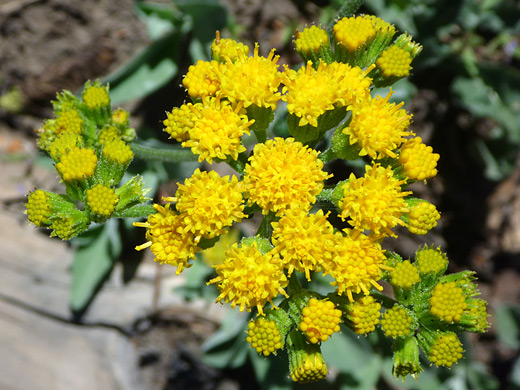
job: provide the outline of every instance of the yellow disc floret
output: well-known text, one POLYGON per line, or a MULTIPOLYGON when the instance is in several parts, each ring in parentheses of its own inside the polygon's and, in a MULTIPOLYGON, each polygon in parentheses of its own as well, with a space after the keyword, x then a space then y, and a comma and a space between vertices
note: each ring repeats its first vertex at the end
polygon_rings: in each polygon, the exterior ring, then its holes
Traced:
POLYGON ((300 118, 299 126, 305 126, 307 123, 314 127, 318 127, 318 118, 327 111, 334 109, 334 104, 338 99, 338 94, 333 82, 331 73, 326 71, 327 66, 324 62, 320 63, 316 71, 312 66, 312 62, 308 61, 306 66, 296 71, 286 67, 283 77, 283 95, 282 99, 287 102, 287 111, 291 114, 293 114, 300 118))
POLYGON ((242 102, 245 108, 254 105, 261 107, 270 108, 274 110, 281 96, 278 90, 280 83, 280 75, 276 63, 279 57, 274 55, 274 48, 269 54, 267 58, 258 55, 258 45, 256 45, 253 56, 247 58, 242 51, 238 51, 238 59, 234 62, 227 62, 221 69, 219 76, 221 84, 219 94, 233 102, 242 102))
POLYGON ((377 67, 381 70, 382 75, 385 77, 398 77, 400 78, 408 76, 411 68, 411 64, 412 60, 410 53, 394 45, 385 50, 379 57, 376 62, 377 67))
POLYGON ((82 98, 86 105, 91 109, 97 109, 110 106, 110 98, 106 87, 103 87, 99 82, 92 85, 87 85, 82 94, 82 98))
POLYGON ((403 198, 411 192, 401 192, 401 185, 405 182, 395 178, 390 167, 385 168, 375 164, 366 166, 366 173, 364 177, 358 178, 352 173, 347 181, 343 186, 343 197, 339 204, 342 219, 350 218, 349 224, 357 230, 371 230, 374 236, 378 237, 386 235, 395 236, 391 229, 396 226, 406 224, 399 218, 408 211, 403 198))
POLYGON ((335 102, 335 105, 340 106, 348 106, 359 100, 366 100, 370 95, 371 79, 367 76, 374 67, 369 67, 365 70, 362 69, 356 66, 352 67, 348 64, 340 62, 334 62, 327 66, 326 70, 331 76, 331 80, 338 97, 335 102))
POLYGON ((196 169, 192 176, 185 180, 184 184, 179 184, 175 198, 165 198, 166 201, 177 201, 176 207, 182 218, 185 229, 195 235, 197 241, 200 237, 213 238, 226 232, 228 227, 234 223, 239 222, 246 216, 243 212, 244 207, 240 183, 235 175, 230 180, 229 176, 220 177, 216 171, 205 172, 196 169))
POLYGON ((218 98, 211 97, 204 99, 203 103, 191 106, 197 117, 192 128, 188 130, 190 138, 183 142, 181 146, 191 148, 192 152, 199 155, 199 163, 205 160, 212 164, 214 158, 225 159, 230 158, 237 160, 238 154, 246 150, 241 141, 241 137, 245 134, 250 134, 249 126, 255 121, 248 120, 247 116, 243 114, 241 102, 235 107, 226 101, 222 101, 218 98))
POLYGON ((427 233, 430 230, 437 226, 437 222, 440 218, 440 214, 437 210, 435 206, 431 203, 427 201, 421 201, 414 205, 415 206, 410 207, 410 211, 406 215, 408 220, 407 227, 410 232, 414 234, 423 235, 427 233))
POLYGON ((301 32, 296 31, 296 38, 294 42, 297 51, 301 53, 310 53, 314 52, 316 53, 322 48, 330 45, 328 36, 327 32, 323 29, 317 26, 313 25, 313 26, 306 28, 301 32))
POLYGON ((299 328, 307 337, 310 342, 314 344, 321 342, 327 341, 330 336, 335 332, 339 332, 342 312, 338 309, 336 309, 334 303, 330 301, 311 298, 308 303, 308 306, 304 307, 302 311, 302 316, 299 328))
POLYGON ((418 270, 409 260, 406 260, 396 265, 391 273, 391 282, 394 286, 399 287, 404 289, 408 289, 420 281, 420 278, 418 270))
POLYGON ((407 336, 411 336, 414 332, 415 328, 413 319, 404 308, 398 305, 394 305, 393 307, 385 311, 381 320, 381 327, 385 334, 385 336, 394 338, 407 336))
POLYGON ((331 284, 337 287, 338 294, 346 294, 350 302, 354 302, 353 293, 363 293, 369 296, 369 290, 372 285, 382 291, 382 287, 376 282, 382 277, 382 268, 387 268, 384 264, 385 257, 379 244, 375 243, 364 234, 358 234, 356 237, 349 233, 346 237, 340 233, 336 233, 335 253, 332 263, 322 263, 324 274, 330 274, 334 280, 331 284))
POLYGON ((273 299, 280 294, 288 297, 283 289, 289 283, 283 272, 283 265, 278 256, 269 253, 262 255, 255 240, 251 246, 234 244, 227 253, 227 258, 225 262, 214 266, 217 276, 207 284, 217 284, 220 294, 217 298, 218 303, 224 301, 231 303, 232 308, 239 306, 241 311, 251 311, 251 307, 256 307, 259 313, 263 316, 263 307, 268 301, 274 306, 273 299))
POLYGON ((66 154, 69 151, 78 145, 79 141, 78 135, 75 133, 66 131, 62 133, 58 136, 56 138, 50 145, 48 150, 49 154, 55 161, 60 159, 61 156, 66 154))
POLYGON ((363 334, 367 334, 375 330, 375 326, 379 323, 381 304, 376 301, 371 295, 356 299, 356 301, 349 306, 347 313, 347 317, 351 324, 351 326, 354 332, 359 335, 363 334))
POLYGON ((228 61, 233 62, 239 58, 239 52, 242 53, 241 58, 245 58, 249 52, 249 47, 242 42, 238 42, 232 39, 226 38, 220 38, 220 33, 218 30, 216 33, 216 38, 213 42, 211 46, 211 50, 212 58, 220 62, 228 61))
POLYGON ((405 142, 402 146, 399 157, 399 163, 404 167, 404 172, 408 178, 419 181, 429 179, 435 177, 437 173, 437 162, 440 158, 439 154, 433 152, 433 147, 425 145, 420 137, 414 137, 405 142))
POLYGON ((71 132, 77 134, 82 134, 83 121, 84 122, 77 110, 72 110, 65 110, 60 112, 56 119, 54 129, 55 134, 60 134, 64 132, 71 132))
POLYGON ((113 212, 119 200, 119 196, 116 194, 114 189, 100 184, 98 184, 86 191, 86 201, 93 213, 101 216, 106 217, 110 216, 113 212))
POLYGON ((104 145, 107 141, 110 141, 120 139, 120 132, 118 128, 114 126, 110 125, 106 126, 105 126, 99 131, 98 136, 98 142, 100 145, 104 145))
POLYGON ((290 276, 294 270, 305 273, 307 280, 310 280, 310 271, 320 272, 322 262, 330 262, 333 255, 333 247, 334 239, 333 226, 327 221, 327 217, 321 209, 315 214, 308 215, 305 209, 298 208, 287 210, 285 215, 277 222, 272 223, 273 229, 272 242, 275 247, 274 251, 280 254, 287 269, 290 276))
POLYGON ((246 339, 257 352, 261 355, 267 356, 271 354, 276 354, 276 351, 282 348, 282 340, 280 331, 274 321, 261 317, 251 321, 248 324, 247 338, 246 339))
POLYGON ((317 158, 318 152, 290 138, 284 139, 278 137, 273 140, 269 140, 264 144, 257 144, 244 171, 244 179, 246 195, 252 203, 258 204, 262 209, 263 214, 267 214, 271 211, 280 214, 290 208, 301 207, 308 210, 316 200, 316 195, 322 191, 324 184, 324 180, 331 176, 322 170, 323 162, 317 158))
POLYGON ((456 334, 452 332, 446 332, 448 333, 439 334, 427 355, 428 358, 434 365, 439 366, 451 367, 455 363, 463 357, 463 353, 464 351, 461 343, 456 334))
POLYGON ((463 289, 457 286, 455 282, 449 282, 445 283, 438 283, 433 290, 431 297, 429 300, 431 306, 430 311, 433 315, 448 323, 460 321, 462 315, 466 309, 467 305, 463 289))
POLYGON ((153 204, 158 213, 149 215, 147 223, 135 222, 134 226, 147 228, 146 237, 148 240, 146 243, 136 247, 136 250, 142 250, 149 247, 155 256, 154 260, 160 263, 167 263, 177 267, 176 274, 180 274, 184 268, 189 268, 192 264, 188 263, 188 259, 195 259, 195 253, 201 249, 196 246, 193 235, 189 233, 185 233, 185 228, 182 217, 170 209, 170 204, 163 205, 153 204))
POLYGON ((218 61, 207 61, 199 60, 196 64, 190 66, 182 82, 187 91, 189 96, 195 98, 204 98, 210 96, 214 97, 220 86, 220 82, 217 73, 219 65, 218 61))
POLYGON ((367 155, 374 159, 379 159, 385 157, 397 158, 395 151, 405 140, 405 137, 411 134, 407 129, 410 123, 411 115, 408 115, 404 109, 401 109, 403 102, 397 105, 388 101, 391 96, 391 91, 384 99, 379 96, 358 101, 352 105, 352 119, 348 127, 343 129, 343 133, 349 135, 350 139, 350 144, 359 144, 361 156, 367 155))
POLYGON ((114 162, 120 165, 125 165, 129 163, 133 158, 133 153, 129 145, 123 141, 119 139, 109 140, 105 142, 102 152, 105 157, 114 162))
POLYGON ((415 257, 417 266, 421 274, 434 273, 438 274, 444 271, 447 267, 448 261, 446 254, 441 252, 440 248, 435 249, 426 247, 417 251, 415 257))
POLYGON ((346 17, 338 21, 333 28, 333 32, 337 42, 349 51, 353 51, 360 48, 366 43, 375 37, 376 31, 371 20, 360 16, 356 17, 346 17))
POLYGON ((26 204, 27 213, 29 221, 38 227, 41 227, 50 223, 48 218, 51 214, 51 210, 48 198, 46 191, 38 189, 37 190, 29 194, 27 203, 26 204))
POLYGON ((170 137, 180 142, 185 141, 189 139, 189 130, 195 126, 195 123, 198 119, 198 115, 196 110, 193 110, 193 103, 188 103, 177 107, 173 108, 171 112, 167 112, 167 119, 163 120, 164 127, 165 125, 164 131, 168 133, 170 137))
POLYGON ((66 155, 61 156, 60 161, 56 164, 56 168, 61 175, 64 181, 81 180, 86 178, 90 178, 93 174, 97 164, 97 157, 93 149, 73 147, 66 155))

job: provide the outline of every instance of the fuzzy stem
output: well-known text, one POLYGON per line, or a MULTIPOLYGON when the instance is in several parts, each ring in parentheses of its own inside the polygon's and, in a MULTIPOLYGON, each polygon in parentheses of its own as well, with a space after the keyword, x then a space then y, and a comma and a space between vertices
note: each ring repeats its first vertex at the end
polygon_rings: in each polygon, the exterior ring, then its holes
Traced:
POLYGON ((181 149, 177 147, 164 145, 166 146, 164 148, 152 147, 135 142, 130 145, 135 157, 145 160, 168 162, 177 162, 196 161, 198 160, 198 156, 194 154, 188 149, 181 149))

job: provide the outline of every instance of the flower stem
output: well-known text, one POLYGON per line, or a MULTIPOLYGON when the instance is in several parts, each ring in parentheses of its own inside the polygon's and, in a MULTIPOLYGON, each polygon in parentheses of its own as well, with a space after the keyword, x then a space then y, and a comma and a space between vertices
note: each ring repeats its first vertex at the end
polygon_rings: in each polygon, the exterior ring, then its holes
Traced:
POLYGON ((182 149, 175 146, 153 147, 135 142, 130 145, 135 157, 145 160, 168 162, 174 162, 197 161, 199 157, 195 155, 188 149, 182 149))

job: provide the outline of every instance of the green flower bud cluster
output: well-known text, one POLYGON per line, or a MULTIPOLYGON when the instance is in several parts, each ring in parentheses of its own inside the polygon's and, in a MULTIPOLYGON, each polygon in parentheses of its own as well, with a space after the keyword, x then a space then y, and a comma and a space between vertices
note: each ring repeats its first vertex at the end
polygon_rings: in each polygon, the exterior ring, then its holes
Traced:
POLYGON ((37 226, 52 229, 51 235, 67 240, 85 231, 92 222, 102 222, 113 217, 135 217, 149 214, 151 207, 144 204, 150 199, 145 197, 146 191, 140 177, 135 177, 119 185, 133 157, 133 153, 129 144, 135 137, 135 130, 129 127, 129 113, 121 109, 111 110, 108 86, 104 86, 98 81, 86 83, 80 99, 67 91, 58 94, 53 104, 55 118, 46 120, 38 133, 38 144, 41 150, 47 153, 55 163, 55 167, 65 186, 66 194, 58 194, 38 189, 29 194, 26 206, 29 221, 37 226))
POLYGON ((474 273, 470 271, 465 271, 454 274, 444 275, 448 265, 448 257, 437 248, 425 246, 416 252, 414 262, 402 260, 397 254, 387 253, 387 263, 393 270, 385 272, 384 278, 392 285, 396 302, 389 304, 381 319, 381 328, 386 336, 394 338, 394 362, 393 372, 395 376, 405 378, 408 374, 416 378, 420 371, 419 356, 420 347, 433 365, 450 367, 463 356, 463 349, 457 334, 465 331, 483 333, 489 328, 485 301, 476 297, 479 293, 476 287, 474 273))

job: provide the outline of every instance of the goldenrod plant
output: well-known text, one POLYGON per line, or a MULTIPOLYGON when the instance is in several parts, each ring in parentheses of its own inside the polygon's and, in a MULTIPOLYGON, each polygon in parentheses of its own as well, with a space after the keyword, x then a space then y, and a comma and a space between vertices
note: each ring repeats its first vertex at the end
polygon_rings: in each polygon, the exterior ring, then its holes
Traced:
POLYGON ((462 358, 464 350, 458 335, 463 332, 485 332, 488 328, 486 302, 479 298, 473 271, 446 274, 448 259, 441 249, 426 245, 418 248, 414 258, 406 259, 384 247, 406 227, 411 234, 423 235, 435 228, 440 217, 435 205, 415 195, 410 184, 423 183, 436 177, 439 155, 409 128, 414 116, 404 109, 404 102, 392 102, 393 89, 377 92, 409 74, 421 47, 406 33, 399 35, 394 26, 373 15, 339 17, 330 31, 320 26, 310 26, 295 34, 294 46, 304 61, 299 70, 280 66, 274 48, 264 58, 257 43, 253 48, 216 34, 211 61, 200 61, 190 67, 182 82, 191 100, 165 114, 164 126, 171 139, 209 167, 215 162, 226 162, 236 173, 222 176, 217 171, 199 168, 160 203, 150 205, 140 176, 119 184, 134 154, 142 158, 158 156, 179 161, 182 149, 156 150, 131 143, 135 136, 124 111, 111 109, 108 88, 98 82, 87 83, 80 99, 67 92, 59 94, 54 106, 55 118, 46 121, 39 133, 39 147, 50 155, 67 191, 64 195, 37 190, 29 195, 26 209, 30 221, 65 240, 84 232, 92 222, 101 223, 111 218, 143 217, 133 225, 143 229, 144 241, 136 250, 150 250, 156 262, 175 267, 176 273, 188 272, 204 249, 219 247, 210 262, 215 274, 206 283, 219 291, 215 300, 252 315, 243 338, 263 357, 287 351, 290 379, 300 383, 322 380, 327 377, 329 361, 320 348, 342 331, 364 336, 378 330, 393 342, 393 376, 417 378, 421 372, 420 349, 432 365, 450 367, 462 358), (220 238, 254 216, 260 221, 255 235, 218 242, 220 238), (336 182, 328 164, 338 158, 364 167, 336 182), (270 125, 286 106, 288 136, 272 136, 270 125), (321 274, 330 278, 329 292, 314 291, 309 283, 321 274), (257 138, 256 146, 248 148, 244 143, 245 136, 257 138))

